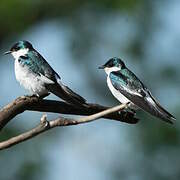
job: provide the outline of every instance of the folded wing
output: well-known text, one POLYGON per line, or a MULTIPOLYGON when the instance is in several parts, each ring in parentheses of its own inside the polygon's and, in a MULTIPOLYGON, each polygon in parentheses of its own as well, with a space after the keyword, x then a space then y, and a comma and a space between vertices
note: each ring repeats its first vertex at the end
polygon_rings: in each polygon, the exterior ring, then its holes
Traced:
POLYGON ((125 72, 121 73, 121 71, 119 71, 110 73, 110 76, 111 82, 116 90, 117 90, 121 93, 132 102, 139 107, 145 111, 146 111, 155 116, 167 122, 172 123, 172 120, 175 119, 170 113, 165 110, 151 94, 150 92, 143 84, 135 75, 134 73, 127 69, 122 70, 125 72))
POLYGON ((48 91, 52 93, 69 103, 81 106, 86 106, 86 100, 82 97, 76 93, 71 90, 71 89, 61 83, 60 78, 60 77, 51 67, 48 63, 38 52, 34 51, 32 53, 28 53, 28 55, 19 57, 19 60, 23 66, 28 66, 28 68, 30 71, 38 76, 40 76, 42 81, 45 83, 45 87, 49 90, 48 91))

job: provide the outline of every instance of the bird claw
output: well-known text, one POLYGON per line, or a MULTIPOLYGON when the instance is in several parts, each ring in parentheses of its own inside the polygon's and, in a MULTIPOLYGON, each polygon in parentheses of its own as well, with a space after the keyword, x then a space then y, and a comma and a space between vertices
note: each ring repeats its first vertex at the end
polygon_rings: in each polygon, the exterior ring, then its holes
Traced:
POLYGON ((45 94, 44 94, 40 96, 37 94, 28 95, 24 95, 23 97, 30 98, 36 97, 37 98, 42 99, 49 95, 51 93, 47 93, 45 94))
POLYGON ((42 99, 48 96, 49 95, 51 94, 49 93, 48 93, 38 96, 41 100, 42 99))
POLYGON ((123 116, 126 116, 130 114, 134 116, 136 115, 136 111, 134 109, 130 108, 130 104, 128 104, 125 108, 124 110, 117 112, 123 116))

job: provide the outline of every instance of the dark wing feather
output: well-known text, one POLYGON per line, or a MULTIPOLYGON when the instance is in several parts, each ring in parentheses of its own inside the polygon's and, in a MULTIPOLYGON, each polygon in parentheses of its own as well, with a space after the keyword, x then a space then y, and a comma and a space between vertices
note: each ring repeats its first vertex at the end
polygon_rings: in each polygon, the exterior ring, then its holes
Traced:
POLYGON ((156 105, 159 109, 160 111, 165 113, 166 115, 167 113, 167 116, 175 120, 176 118, 166 110, 162 107, 158 101, 154 98, 150 92, 149 90, 148 92, 150 97, 152 98, 156 105))
POLYGON ((40 75, 41 74, 48 78, 49 79, 55 82, 56 82, 58 76, 59 80, 60 79, 59 75, 54 71, 48 63, 38 52, 34 50, 35 51, 29 51, 28 55, 22 56, 18 59, 21 61, 22 59, 22 64, 27 65, 28 65, 28 67, 31 71, 40 75))
POLYGON ((61 85, 57 83, 53 84, 50 84, 46 86, 48 90, 60 98, 71 104, 72 104, 80 106, 88 107, 87 103, 86 105, 86 100, 82 97, 76 93, 71 90, 71 89, 66 86, 61 84, 61 85))
POLYGON ((130 71, 128 69, 124 69, 124 70, 112 72, 110 74, 110 78, 111 82, 115 88, 121 92, 124 95, 125 92, 127 96, 132 96, 136 95, 137 96, 144 97, 146 95, 145 90, 146 89, 142 82, 130 71))
POLYGON ((111 82, 116 90, 117 90, 132 102, 139 107, 144 110, 155 116, 160 118, 167 122, 172 123, 171 119, 173 116, 169 113, 161 106, 160 105, 151 94, 149 91, 143 84, 135 75, 134 73, 127 69, 124 69, 122 74, 122 71, 119 71, 110 73, 110 76, 111 82))
POLYGON ((18 60, 21 64, 21 65, 26 66, 28 66, 28 69, 35 74, 40 75, 38 76, 42 75, 46 77, 54 82, 57 82, 57 76, 60 79, 59 75, 55 72, 47 62, 40 54, 36 52, 32 52, 30 51, 27 55, 23 56, 20 56, 18 60))
POLYGON ((28 69, 32 72, 38 76, 44 75, 42 76, 44 76, 50 80, 54 82, 55 83, 46 83, 45 85, 48 90, 57 96, 66 101, 73 104, 81 106, 86 106, 86 100, 82 97, 76 93, 74 92, 69 88, 61 83, 60 82, 60 77, 51 67, 48 63, 38 52, 34 50, 35 51, 28 51, 30 52, 26 55, 19 58, 19 62, 24 66, 28 66, 28 69))

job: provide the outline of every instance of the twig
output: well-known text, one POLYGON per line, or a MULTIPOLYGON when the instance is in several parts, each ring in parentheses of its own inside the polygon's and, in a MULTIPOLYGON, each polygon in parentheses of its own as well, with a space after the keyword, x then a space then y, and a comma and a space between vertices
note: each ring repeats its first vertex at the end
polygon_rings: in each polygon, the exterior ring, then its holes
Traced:
POLYGON ((56 127, 61 126, 66 126, 75 125, 79 124, 86 123, 97 120, 98 119, 105 116, 106 115, 116 112, 125 108, 126 108, 127 104, 123 104, 107 109, 103 111, 86 117, 82 117, 76 120, 77 119, 62 118, 54 119, 56 120, 47 121, 46 117, 44 114, 42 117, 39 125, 31 130, 19 135, 2 142, 0 142, 0 150, 7 148, 32 138, 37 135, 44 132, 56 127))

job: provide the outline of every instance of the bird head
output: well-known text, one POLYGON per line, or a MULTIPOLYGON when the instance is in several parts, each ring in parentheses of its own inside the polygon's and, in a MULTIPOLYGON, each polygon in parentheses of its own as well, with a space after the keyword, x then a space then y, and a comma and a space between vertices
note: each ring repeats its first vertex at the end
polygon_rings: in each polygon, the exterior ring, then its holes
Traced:
POLYGON ((107 74, 109 74, 109 73, 114 71, 118 71, 127 67, 125 66, 124 62, 119 58, 115 57, 110 59, 105 63, 105 64, 99 67, 99 69, 104 69, 107 74))
POLYGON ((12 46, 10 50, 4 53, 5 55, 8 54, 12 54, 15 59, 21 57, 19 56, 23 56, 27 54, 29 50, 32 50, 33 48, 32 44, 30 42, 23 40, 21 41, 20 41, 16 43, 12 46))

